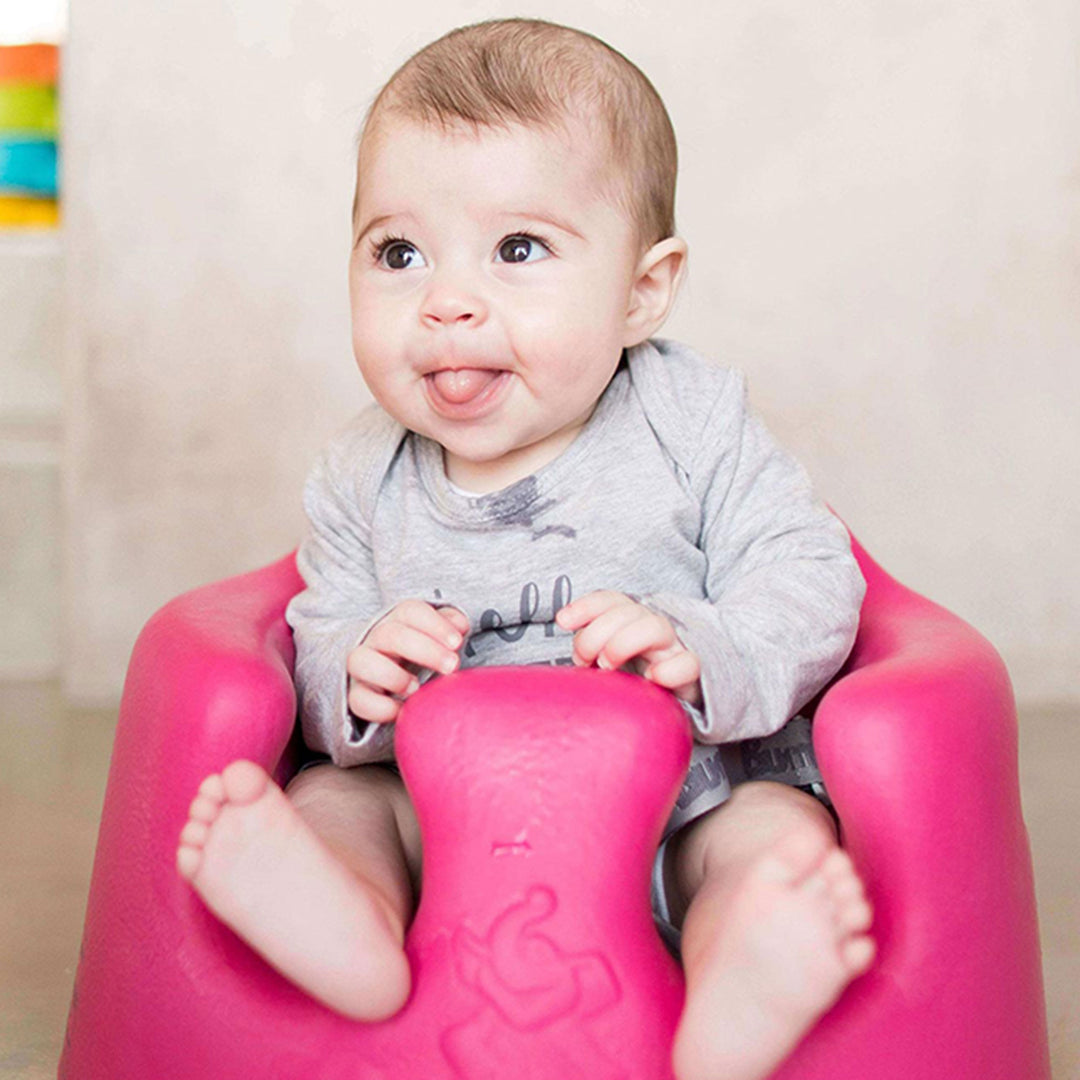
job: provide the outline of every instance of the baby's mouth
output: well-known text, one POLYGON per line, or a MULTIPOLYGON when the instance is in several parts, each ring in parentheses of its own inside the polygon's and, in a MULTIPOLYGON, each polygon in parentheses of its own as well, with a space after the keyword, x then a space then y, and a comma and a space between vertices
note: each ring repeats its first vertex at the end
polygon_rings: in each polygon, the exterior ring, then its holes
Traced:
POLYGON ((502 372, 496 370, 473 368, 463 368, 455 370, 442 370, 434 372, 431 377, 435 392, 448 402, 457 405, 473 401, 488 388, 502 372))
POLYGON ((475 368, 463 367, 455 370, 445 369, 426 374, 424 381, 428 400, 433 409, 447 419, 458 421, 477 420, 497 408, 509 386, 510 372, 503 369, 475 368))

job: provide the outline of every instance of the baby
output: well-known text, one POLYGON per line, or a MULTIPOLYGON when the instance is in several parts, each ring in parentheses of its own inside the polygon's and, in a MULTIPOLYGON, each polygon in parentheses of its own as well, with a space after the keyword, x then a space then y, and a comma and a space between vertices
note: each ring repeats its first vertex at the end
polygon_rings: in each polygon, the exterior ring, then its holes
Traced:
POLYGON ((633 670, 677 697, 696 736, 693 767, 657 855, 653 903, 660 926, 680 935, 688 995, 672 1053, 679 1080, 766 1077, 874 956, 870 909, 826 804, 799 786, 723 772, 734 741, 798 734, 790 719, 838 671, 853 643, 864 586, 843 527, 813 496, 806 476, 746 408, 743 377, 655 334, 667 317, 686 267, 687 245, 674 231, 676 140, 657 92, 634 64, 591 35, 537 20, 504 19, 457 29, 420 51, 396 72, 370 107, 359 141, 350 277, 354 357, 376 401, 328 445, 304 493, 311 528, 297 559, 307 586, 290 604, 304 741, 317 754, 282 792, 256 764, 239 760, 203 782, 180 840, 178 866, 209 907, 279 970, 327 1006, 357 1020, 385 1019, 403 1006, 411 984, 402 942, 421 888, 421 841, 411 802, 394 765, 394 717, 426 679, 472 665, 561 663, 633 670))

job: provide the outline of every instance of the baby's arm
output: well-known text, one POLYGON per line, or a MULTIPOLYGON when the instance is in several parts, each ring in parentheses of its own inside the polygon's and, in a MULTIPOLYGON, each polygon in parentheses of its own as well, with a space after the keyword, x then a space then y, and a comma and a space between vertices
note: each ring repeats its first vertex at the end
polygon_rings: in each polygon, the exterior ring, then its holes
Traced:
POLYGON ((293 629, 296 648, 295 674, 304 739, 309 747, 329 754, 335 764, 343 767, 393 758, 393 726, 372 724, 349 710, 348 658, 377 623, 391 611, 380 593, 371 546, 370 509, 364 481, 381 477, 381 461, 394 446, 393 433, 381 429, 379 417, 368 412, 337 436, 319 456, 304 486, 304 505, 310 528, 297 553, 297 566, 307 586, 289 603, 285 617, 293 629))
POLYGON ((853 645, 865 586, 843 525, 815 498, 806 471, 779 446, 746 404, 744 379, 734 373, 720 389, 700 436, 688 478, 703 510, 699 545, 708 557, 704 600, 666 592, 642 597, 643 604, 669 617, 681 642, 701 659, 703 711, 694 713, 696 739, 710 743, 764 736, 777 730, 838 671, 853 645))

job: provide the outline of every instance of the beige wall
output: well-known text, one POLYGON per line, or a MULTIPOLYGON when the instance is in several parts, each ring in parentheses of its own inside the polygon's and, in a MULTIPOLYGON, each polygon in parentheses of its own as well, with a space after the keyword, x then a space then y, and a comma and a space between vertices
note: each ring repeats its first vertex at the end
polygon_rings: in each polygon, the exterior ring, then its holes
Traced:
POLYGON ((61 243, 54 232, 0 230, 0 680, 45 678, 56 674, 60 653, 60 492, 62 425, 62 396, 61 377, 63 272, 61 243))
MULTIPOLYGON (((1080 76, 1080 9, 1068 0, 1033 5, 1001 0, 975 5, 883 0, 861 5, 672 2, 661 19, 655 5, 607 0, 591 4, 545 2, 527 12, 595 31, 643 66, 667 101, 681 144, 679 227, 691 244, 691 278, 666 333, 747 370, 754 399, 782 439, 805 460, 824 495, 886 568, 979 626, 1007 657, 1021 698, 1074 697, 1080 644, 1078 362, 1080 355, 1080 76)), ((114 696, 135 634, 152 611, 177 591, 266 562, 294 546, 300 534, 299 487, 314 450, 367 398, 349 356, 345 279, 352 132, 371 94, 405 56, 451 26, 521 9, 463 3, 398 6, 345 0, 193 0, 183 5, 74 0, 65 80, 68 285, 65 684, 75 698, 114 696)))

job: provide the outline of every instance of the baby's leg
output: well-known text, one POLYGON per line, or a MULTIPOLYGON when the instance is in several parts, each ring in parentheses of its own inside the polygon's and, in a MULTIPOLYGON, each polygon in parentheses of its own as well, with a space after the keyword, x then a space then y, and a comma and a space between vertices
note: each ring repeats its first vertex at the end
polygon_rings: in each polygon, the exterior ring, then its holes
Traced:
POLYGON ((849 857, 839 848, 833 822, 823 805, 794 787, 768 782, 752 782, 738 786, 729 801, 687 827, 669 843, 674 921, 683 913, 682 957, 687 981, 687 1000, 675 1039, 673 1063, 678 1080, 757 1080, 769 1076, 856 975, 866 970, 874 956, 874 942, 866 934, 872 914, 849 857))
POLYGON ((181 835, 177 867, 215 914, 283 974, 324 1004, 353 1019, 374 1020, 393 1015, 405 1002, 410 988, 409 967, 402 948, 405 929, 412 914, 420 861, 419 834, 411 804, 398 777, 378 765, 342 770, 326 763, 299 773, 284 794, 258 765, 239 760, 203 782, 181 835))

